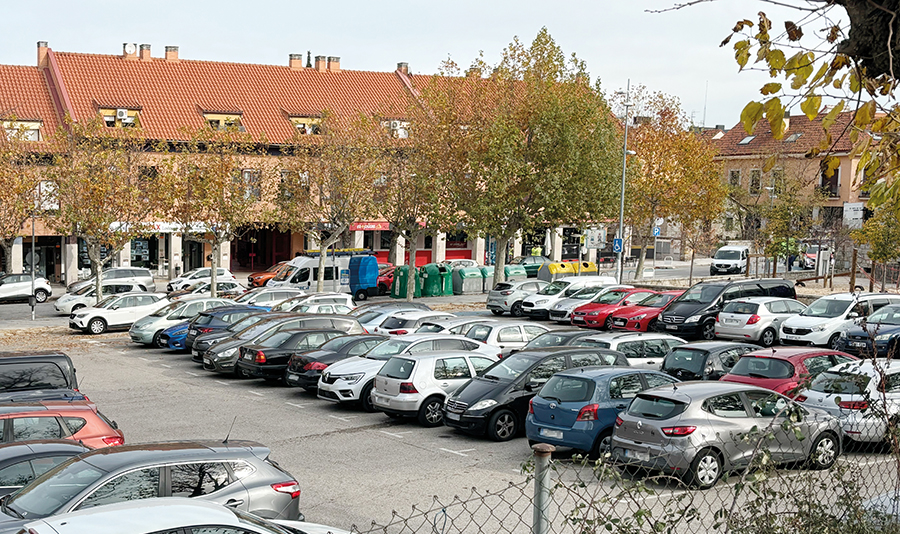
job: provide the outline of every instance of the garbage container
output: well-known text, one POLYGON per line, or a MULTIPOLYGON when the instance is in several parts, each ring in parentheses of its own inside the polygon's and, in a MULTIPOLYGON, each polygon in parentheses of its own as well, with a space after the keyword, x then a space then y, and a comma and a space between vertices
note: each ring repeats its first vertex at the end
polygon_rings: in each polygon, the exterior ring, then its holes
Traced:
POLYGON ((364 301, 370 296, 378 296, 378 290, 377 284, 378 272, 377 259, 373 256, 352 256, 349 261, 349 284, 351 293, 355 301, 364 301))
POLYGON ((527 272, 523 265, 508 265, 504 267, 504 272, 506 280, 510 282, 526 280, 527 276, 527 272))
POLYGON ((576 272, 574 267, 571 262, 552 262, 542 264, 538 272, 537 278, 544 281, 551 282, 559 278, 570 276, 574 276, 576 272))
MULTIPOLYGON (((391 298, 405 299, 407 295, 407 282, 409 266, 404 265, 396 268, 394 272, 394 277, 391 290, 391 298)), ((415 278, 414 283, 416 284, 415 288, 414 297, 421 297, 421 279, 419 275, 418 269, 415 269, 415 278)))
POLYGON ((481 294, 483 290, 483 275, 480 268, 474 267, 459 267, 454 269, 452 273, 453 281, 453 293, 456 295, 481 294))
POLYGON ((437 264, 442 282, 441 291, 441 295, 446 296, 453 296, 453 291, 452 270, 449 265, 441 263, 442 264, 437 264))
POLYGON ((420 268, 421 278, 421 290, 422 296, 427 297, 441 296, 443 291, 443 280, 439 269, 439 265, 434 263, 429 263, 420 268))
POLYGON ((583 261, 579 262, 572 262, 571 264, 575 269, 577 274, 581 276, 592 276, 598 274, 598 269, 597 265, 593 262, 587 261, 583 261))
POLYGON ((486 293, 492 289, 493 284, 493 280, 495 269, 493 266, 480 266, 479 268, 481 271, 483 278, 482 292, 486 293))

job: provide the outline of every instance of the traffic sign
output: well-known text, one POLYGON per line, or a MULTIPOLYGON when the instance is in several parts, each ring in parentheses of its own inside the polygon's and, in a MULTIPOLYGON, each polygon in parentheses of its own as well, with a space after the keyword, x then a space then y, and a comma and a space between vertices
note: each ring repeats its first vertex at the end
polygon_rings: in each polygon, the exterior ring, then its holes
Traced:
POLYGON ((618 253, 622 252, 623 247, 623 243, 621 238, 615 238, 613 241, 613 252, 618 254, 618 253))
POLYGON ((655 226, 654 228, 653 226, 653 236, 655 237, 659 237, 661 234, 661 230, 659 226, 655 226))

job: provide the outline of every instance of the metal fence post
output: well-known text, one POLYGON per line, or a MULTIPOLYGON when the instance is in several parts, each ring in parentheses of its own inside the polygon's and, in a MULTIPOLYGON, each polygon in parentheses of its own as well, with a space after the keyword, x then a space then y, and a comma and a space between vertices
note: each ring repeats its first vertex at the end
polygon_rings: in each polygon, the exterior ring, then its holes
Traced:
POLYGON ((532 534, 549 534, 549 521, 547 515, 550 502, 549 469, 551 454, 556 450, 554 446, 542 443, 536 443, 532 448, 535 460, 535 477, 533 511, 533 515, 532 534))

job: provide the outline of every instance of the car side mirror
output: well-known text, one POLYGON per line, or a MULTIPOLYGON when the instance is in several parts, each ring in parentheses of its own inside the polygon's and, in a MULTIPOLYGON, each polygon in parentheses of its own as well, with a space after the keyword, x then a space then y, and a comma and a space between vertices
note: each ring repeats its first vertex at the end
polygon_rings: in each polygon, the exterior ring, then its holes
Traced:
POLYGON ((704 371, 704 376, 708 377, 712 377, 714 372, 714 370, 712 366, 707 366, 704 371))
POLYGON ((119 309, 119 305, 114 305, 110 308, 113 310, 117 310, 119 309))
POLYGON ((536 381, 530 381, 525 384, 524 389, 529 392, 533 392, 534 391, 540 387, 540 383, 536 381))
POLYGON ((855 312, 850 312, 847 317, 850 319, 854 319, 859 317, 859 313, 855 312))

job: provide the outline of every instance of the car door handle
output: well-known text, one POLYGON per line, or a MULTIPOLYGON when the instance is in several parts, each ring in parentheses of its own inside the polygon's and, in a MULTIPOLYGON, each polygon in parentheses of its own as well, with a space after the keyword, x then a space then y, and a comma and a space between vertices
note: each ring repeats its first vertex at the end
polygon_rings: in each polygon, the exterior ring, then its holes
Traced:
POLYGON ((224 505, 224 506, 231 507, 236 507, 240 506, 244 504, 244 500, 242 499, 229 499, 224 505))

